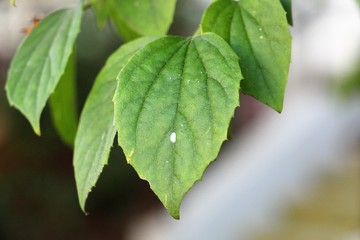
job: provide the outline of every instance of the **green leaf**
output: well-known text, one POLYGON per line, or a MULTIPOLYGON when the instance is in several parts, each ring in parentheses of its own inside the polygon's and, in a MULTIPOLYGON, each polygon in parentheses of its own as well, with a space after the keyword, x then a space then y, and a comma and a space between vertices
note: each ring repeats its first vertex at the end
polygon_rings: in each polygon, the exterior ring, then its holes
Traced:
POLYGON ((167 32, 172 22, 176 3, 176 0, 120 0, 108 0, 107 3, 111 12, 111 16, 119 32, 126 40, 130 40, 140 36, 155 35, 163 35, 167 32))
POLYGON ((10 0, 11 5, 14 7, 16 6, 16 0, 10 0))
POLYGON ((240 65, 245 79, 241 83, 241 88, 245 93, 253 96, 281 113, 283 105, 284 93, 287 81, 291 51, 291 38, 284 10, 279 1, 259 0, 243 0, 239 1, 223 0, 219 0, 210 5, 203 17, 201 24, 202 32, 213 32, 218 34, 222 37, 229 43, 240 58, 240 65))
POLYGON ((97 24, 99 28, 103 28, 105 25, 110 13, 107 2, 109 1, 107 0, 90 0, 91 5, 95 14, 96 20, 97 20, 97 24))
POLYGON ((281 0, 281 3, 287 14, 286 17, 287 15, 287 20, 290 25, 293 25, 292 10, 292 0, 281 0))
POLYGON ((53 122, 58 133, 63 141, 69 146, 73 146, 78 122, 78 117, 76 95, 76 58, 74 52, 70 57, 66 67, 65 71, 58 84, 54 92, 51 96, 49 101, 53 122))
POLYGON ((7 96, 10 103, 21 111, 27 118, 30 122, 35 132, 40 136, 40 119, 41 113, 49 97, 54 90, 64 72, 67 63, 75 42, 77 36, 80 30, 81 19, 82 15, 82 0, 76 8, 66 9, 61 9, 51 14, 42 20, 39 24, 23 42, 17 51, 12 61, 8 75, 8 80, 6 84, 7 96))
POLYGON ((133 54, 139 49, 158 37, 145 37, 126 44, 122 46, 110 56, 106 64, 97 77, 93 87, 87 99, 81 115, 77 134, 76 135, 74 151, 74 162, 75 176, 79 198, 81 208, 85 211, 85 203, 89 193, 96 183, 105 164, 107 164, 111 146, 114 140, 116 131, 114 125, 114 107, 112 101, 115 91, 117 83, 116 78, 119 72, 133 54))
MULTIPOLYGON (((137 33, 133 30, 128 27, 123 21, 120 15, 116 13, 114 14, 112 14, 112 20, 115 24, 117 30, 125 41, 130 41, 135 39, 141 37, 141 34, 137 33)), ((146 36, 145 33, 144 36, 146 36)))
POLYGON ((216 158, 223 141, 226 139, 228 126, 234 112, 234 108, 239 105, 239 88, 242 77, 238 63, 238 58, 226 42, 217 35, 211 33, 187 39, 176 37, 164 37, 149 44, 135 54, 121 71, 118 77, 118 84, 114 98, 115 110, 115 122, 118 133, 118 141, 124 152, 128 161, 135 169, 141 178, 147 180, 153 190, 173 217, 179 219, 179 207, 184 195, 202 175, 209 163, 216 158))

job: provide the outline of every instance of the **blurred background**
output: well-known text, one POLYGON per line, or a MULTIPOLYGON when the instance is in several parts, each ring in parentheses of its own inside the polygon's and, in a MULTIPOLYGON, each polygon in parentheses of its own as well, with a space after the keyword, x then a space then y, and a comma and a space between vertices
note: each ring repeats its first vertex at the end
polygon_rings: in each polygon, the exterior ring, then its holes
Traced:
MULTIPOLYGON (((12 8, 8 0, 0 0, 0 239, 122 239, 131 240, 194 239, 220 240, 360 240, 360 16, 359 3, 354 0, 293 0, 294 25, 291 29, 293 40, 292 62, 283 113, 279 114, 248 96, 241 96, 241 107, 237 109, 232 125, 232 140, 225 143, 217 160, 208 168, 202 181, 197 183, 185 198, 181 208, 181 221, 173 220, 166 212, 146 182, 139 179, 132 167, 126 164, 121 149, 114 147, 109 161, 87 203, 88 217, 82 213, 78 204, 72 165, 72 150, 61 142, 52 125, 48 108, 43 112, 41 123, 43 136, 37 137, 33 132, 30 125, 18 111, 9 107, 4 90, 9 63, 19 43, 24 37, 22 30, 31 25, 32 17, 42 17, 57 8, 75 2, 68 0, 17 0, 17 8, 12 8)), ((78 99, 80 110, 95 78, 107 58, 122 42, 110 23, 102 30, 97 29, 92 11, 87 10, 78 42, 78 99)), ((196 31, 203 11, 211 0, 178 0, 177 11, 170 33, 187 36, 196 31)))

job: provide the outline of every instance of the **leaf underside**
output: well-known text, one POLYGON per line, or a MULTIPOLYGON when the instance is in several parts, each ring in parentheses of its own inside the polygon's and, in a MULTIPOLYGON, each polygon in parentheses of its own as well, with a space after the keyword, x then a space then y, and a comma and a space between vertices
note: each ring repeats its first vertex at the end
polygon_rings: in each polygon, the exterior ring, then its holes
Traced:
POLYGON ((76 58, 74 52, 70 57, 66 67, 65 71, 58 84, 54 92, 51 96, 49 101, 50 105, 51 114, 54 125, 63 142, 69 146, 73 146, 78 123, 78 117, 76 95, 76 58))
POLYGON ((89 193, 96 183, 104 167, 107 163, 111 147, 115 137, 116 131, 114 125, 114 109, 112 99, 114 95, 117 83, 116 78, 120 70, 127 62, 130 57, 139 49, 148 43, 158 38, 156 37, 145 37, 123 45, 110 56, 106 64, 97 77, 83 109, 81 115, 75 142, 74 153, 74 164, 75 176, 77 187, 80 205, 83 211, 85 211, 85 203, 89 193))
POLYGON ((216 158, 221 146, 227 135, 227 129, 235 107, 239 105, 239 90, 242 77, 238 63, 238 58, 226 42, 217 35, 210 33, 188 39, 177 37, 164 37, 149 44, 135 54, 121 71, 118 77, 118 84, 114 99, 115 109, 115 122, 118 133, 118 141, 124 152, 128 161, 135 169, 141 178, 147 180, 153 190, 173 217, 179 219, 179 207, 184 195, 202 175, 209 163, 216 158))
POLYGON ((241 87, 244 93, 251 95, 279 112, 282 111, 284 95, 287 80, 290 61, 291 43, 291 37, 289 31, 284 9, 279 1, 257 0, 244 0, 240 1, 224 0, 215 1, 206 11, 201 22, 202 32, 215 32, 222 37, 229 43, 240 58, 240 64, 244 79, 241 83, 241 87))
POLYGON ((30 122, 35 132, 40 135, 40 117, 43 109, 49 97, 53 92, 60 79, 63 74, 77 36, 80 30, 81 19, 82 15, 82 0, 76 8, 66 9, 61 9, 54 12, 42 20, 39 24, 22 43, 18 49, 11 63, 6 86, 7 96, 10 103, 21 111, 27 118, 30 122))

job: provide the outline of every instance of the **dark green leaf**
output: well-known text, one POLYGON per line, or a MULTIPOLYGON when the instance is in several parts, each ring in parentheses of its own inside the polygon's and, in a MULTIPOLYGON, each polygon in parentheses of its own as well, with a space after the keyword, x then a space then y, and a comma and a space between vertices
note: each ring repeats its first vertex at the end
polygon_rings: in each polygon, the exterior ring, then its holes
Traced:
POLYGON ((147 180, 152 188, 174 219, 179 217, 179 207, 184 195, 202 175, 209 163, 216 158, 221 146, 227 135, 227 129, 235 107, 239 105, 239 88, 242 77, 238 63, 238 58, 226 42, 217 35, 211 33, 188 39, 177 37, 164 37, 149 44, 135 54, 121 71, 118 78, 118 84, 114 99, 115 107, 115 122, 118 133, 118 141, 124 152, 128 161, 135 169, 141 178, 147 180))
POLYGON ((70 146, 73 146, 77 127, 78 121, 77 105, 76 96, 76 58, 74 52, 70 57, 66 67, 65 71, 58 84, 54 92, 51 96, 49 101, 50 105, 52 118, 56 129, 60 136, 63 141, 70 146))
POLYGON ((241 83, 241 88, 245 93, 253 96, 276 110, 280 112, 283 106, 284 91, 286 86, 290 61, 291 43, 291 38, 284 10, 279 1, 257 0, 244 0, 240 1, 220 0, 213 3, 206 11, 203 17, 201 24, 203 32, 214 32, 218 34, 222 37, 229 43, 240 58, 240 66, 245 79, 241 83))
POLYGON ((75 175, 81 208, 85 211, 85 202, 92 187, 94 187, 104 166, 108 160, 110 149, 113 143, 116 131, 113 124, 114 114, 114 109, 112 99, 117 85, 116 78, 119 72, 133 54, 139 49, 148 43, 156 39, 156 37, 145 37, 124 45, 111 55, 106 64, 97 77, 83 109, 80 120, 75 142, 74 155, 74 163, 75 175))
POLYGON ((36 133, 40 135, 40 117, 43 109, 49 97, 54 90, 64 72, 67 63, 75 42, 77 36, 80 30, 81 19, 82 15, 82 0, 76 8, 66 9, 61 9, 51 14, 42 20, 39 24, 23 42, 17 51, 11 63, 6 86, 7 94, 10 104, 16 107, 27 117, 36 133))
POLYGON ((286 16, 287 16, 288 23, 291 25, 293 25, 292 12, 292 0, 281 0, 281 2, 287 14, 286 16))
POLYGON ((107 4, 111 10, 111 16, 119 32, 126 40, 130 40, 140 36, 155 35, 162 35, 167 32, 172 22, 176 3, 176 0, 120 0, 108 0, 107 4))

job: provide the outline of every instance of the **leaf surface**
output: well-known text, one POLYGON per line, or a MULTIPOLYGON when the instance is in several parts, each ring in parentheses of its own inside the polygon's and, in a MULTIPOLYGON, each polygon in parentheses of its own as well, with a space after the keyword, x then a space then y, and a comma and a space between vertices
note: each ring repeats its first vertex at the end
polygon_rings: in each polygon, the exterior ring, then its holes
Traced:
POLYGON ((284 9, 279 1, 257 0, 243 0, 239 1, 225 0, 219 0, 210 5, 203 17, 201 24, 202 32, 213 32, 218 34, 229 43, 240 58, 240 64, 244 79, 241 83, 242 90, 247 94, 251 95, 279 112, 282 111, 284 95, 289 70, 291 46, 291 37, 289 31, 284 9))
POLYGON ((108 4, 111 11, 112 18, 120 34, 128 41, 140 36, 155 35, 163 35, 167 32, 172 22, 176 3, 176 0, 120 0, 108 0, 108 4))
POLYGON ((76 8, 62 9, 54 12, 42 20, 39 24, 22 43, 18 49, 12 61, 8 75, 8 80, 6 84, 7 96, 10 104, 16 107, 27 117, 36 133, 40 135, 40 117, 43 109, 49 97, 52 93, 63 74, 80 28, 82 13, 82 2, 81 0, 76 8))
POLYGON ((216 158, 221 146, 227 135, 228 126, 234 112, 234 108, 239 105, 239 90, 242 77, 238 63, 238 57, 226 42, 217 35, 211 33, 187 39, 176 37, 164 37, 149 44, 134 55, 120 73, 118 77, 118 84, 114 99, 115 107, 115 122, 118 133, 118 141, 124 152, 128 162, 133 166, 141 178, 147 180, 153 190, 173 217, 179 219, 179 207, 184 195, 202 175, 209 163, 216 158))
POLYGON ((111 147, 114 140, 116 131, 114 125, 114 108, 112 100, 117 85, 116 78, 119 72, 133 54, 139 49, 148 43, 156 39, 158 37, 145 37, 123 45, 109 57, 105 65, 97 77, 93 87, 87 99, 81 114, 78 130, 76 137, 74 151, 74 162, 75 176, 79 198, 81 208, 85 211, 85 203, 89 193, 96 183, 105 164, 107 163, 111 147))
POLYGON ((73 146, 78 122, 78 117, 76 95, 76 58, 74 52, 70 57, 68 62, 64 73, 56 87, 55 92, 51 95, 49 103, 50 103, 51 114, 55 128, 63 141, 69 146, 73 146))

